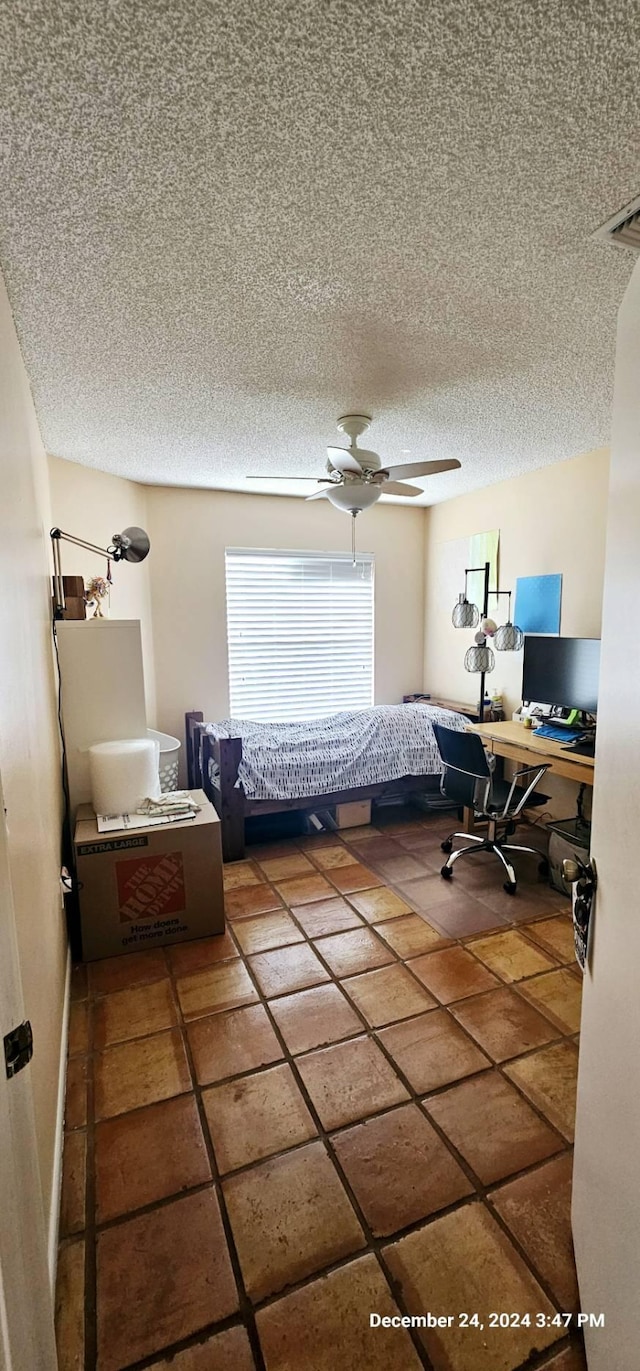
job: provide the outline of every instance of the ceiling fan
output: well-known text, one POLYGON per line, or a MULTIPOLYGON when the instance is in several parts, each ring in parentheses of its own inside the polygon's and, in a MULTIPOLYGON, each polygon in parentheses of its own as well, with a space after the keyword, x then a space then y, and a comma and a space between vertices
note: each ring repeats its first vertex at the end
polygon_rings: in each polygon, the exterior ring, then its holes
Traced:
POLYGON ((348 449, 329 445, 327 465, 328 476, 320 478, 278 477, 274 479, 291 479, 317 480, 327 488, 315 492, 306 498, 310 500, 326 498, 336 507, 351 513, 354 517, 360 512, 376 503, 382 494, 395 496, 414 497, 424 493, 421 488, 396 479, 432 475, 459 468, 461 464, 457 459, 440 460, 383 466, 380 457, 374 451, 358 448, 357 439, 369 428, 371 416, 350 414, 337 419, 337 428, 351 439, 348 449))
POLYGON ((394 478, 421 477, 460 468, 461 464, 457 459, 440 460, 383 466, 380 457, 374 451, 358 448, 356 439, 369 428, 371 416, 351 413, 338 419, 337 428, 350 438, 349 448, 328 446, 327 477, 314 478, 271 477, 267 479, 290 479, 318 480, 325 488, 317 491, 305 498, 312 500, 326 498, 337 508, 352 514, 352 556, 355 565, 355 518, 359 513, 375 504, 382 494, 395 496, 414 497, 423 494, 422 488, 394 478))

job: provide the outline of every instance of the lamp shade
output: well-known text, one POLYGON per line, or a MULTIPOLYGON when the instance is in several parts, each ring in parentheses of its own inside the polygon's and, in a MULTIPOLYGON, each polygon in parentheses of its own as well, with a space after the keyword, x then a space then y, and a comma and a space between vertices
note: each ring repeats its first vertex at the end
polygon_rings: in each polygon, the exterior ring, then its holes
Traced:
POLYGON ((122 533, 113 535, 113 557, 115 561, 124 560, 129 562, 138 563, 144 560, 150 551, 150 541, 146 531, 136 526, 132 526, 125 529, 122 533))
POLYGON ((501 651, 517 651, 522 648, 524 640, 524 635, 521 629, 509 621, 504 625, 498 628, 493 639, 496 650, 501 651))
POLYGON ((485 644, 470 647, 465 654, 464 663, 465 668, 468 672, 475 673, 489 673, 494 669, 495 663, 494 655, 491 649, 485 644))
POLYGON ((461 593, 452 613, 452 622, 454 627, 459 628, 475 628, 479 622, 479 611, 476 605, 469 602, 466 598, 465 594, 461 593))

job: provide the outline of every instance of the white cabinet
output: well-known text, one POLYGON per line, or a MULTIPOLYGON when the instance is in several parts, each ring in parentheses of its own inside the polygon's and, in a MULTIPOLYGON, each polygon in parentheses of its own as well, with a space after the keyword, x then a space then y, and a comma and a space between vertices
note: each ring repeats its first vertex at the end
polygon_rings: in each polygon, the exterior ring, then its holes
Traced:
POLYGON ((56 625, 60 669, 62 715, 66 747, 72 824, 78 805, 91 799, 87 749, 91 744, 119 739, 146 737, 147 729, 140 624, 138 620, 91 619, 87 621, 59 621, 56 625))

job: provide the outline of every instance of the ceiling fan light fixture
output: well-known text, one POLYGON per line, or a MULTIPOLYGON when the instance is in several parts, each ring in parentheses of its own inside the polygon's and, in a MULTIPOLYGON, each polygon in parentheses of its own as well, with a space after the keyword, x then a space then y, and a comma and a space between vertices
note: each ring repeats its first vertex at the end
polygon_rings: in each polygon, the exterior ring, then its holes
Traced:
POLYGON ((336 508, 349 512, 361 512, 376 503, 382 493, 381 488, 370 483, 359 482, 355 481, 329 487, 325 492, 326 497, 336 508))

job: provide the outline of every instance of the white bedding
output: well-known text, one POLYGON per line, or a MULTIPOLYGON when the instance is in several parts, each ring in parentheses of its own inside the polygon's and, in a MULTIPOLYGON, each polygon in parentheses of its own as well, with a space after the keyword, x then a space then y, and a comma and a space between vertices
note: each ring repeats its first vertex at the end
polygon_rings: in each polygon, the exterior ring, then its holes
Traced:
MULTIPOLYGON (((327 794, 401 778, 408 775, 440 775, 442 766, 432 727, 433 721, 462 732, 468 723, 461 714, 426 704, 407 704, 394 706, 380 706, 365 710, 340 712, 324 718, 299 723, 271 724, 229 719, 207 726, 207 732, 216 737, 242 737, 242 753, 238 781, 249 799, 284 799, 327 794)), ((209 778, 216 783, 216 769, 214 765, 209 778)))

